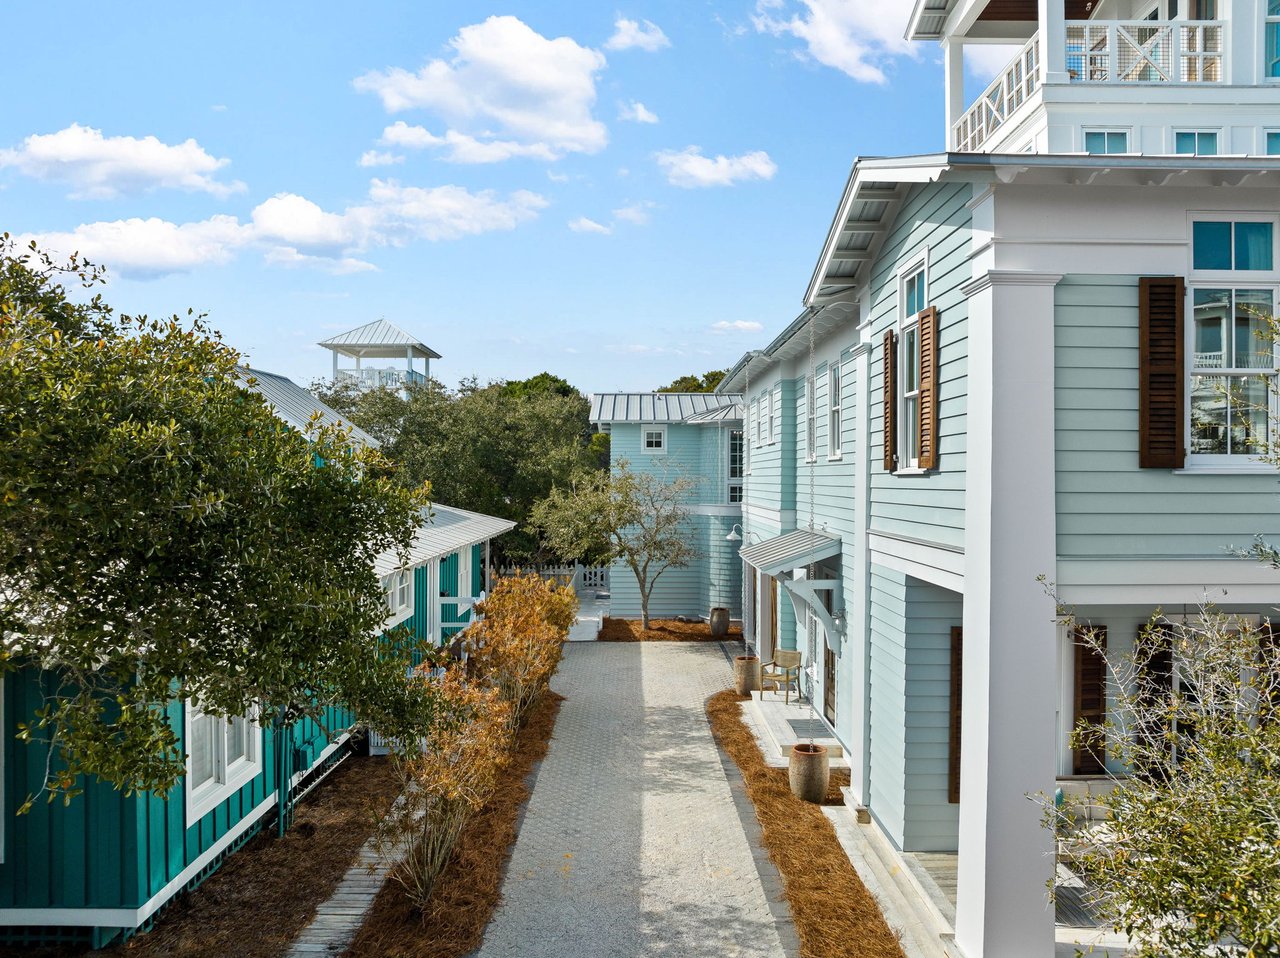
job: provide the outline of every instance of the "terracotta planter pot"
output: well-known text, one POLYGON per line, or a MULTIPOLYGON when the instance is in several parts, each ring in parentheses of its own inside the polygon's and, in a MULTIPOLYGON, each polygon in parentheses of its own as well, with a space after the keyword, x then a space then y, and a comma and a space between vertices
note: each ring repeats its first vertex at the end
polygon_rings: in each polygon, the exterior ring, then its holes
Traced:
POLYGON ((730 624, 730 616, 729 609, 724 607, 715 607, 710 610, 709 622, 712 638, 722 639, 727 636, 730 624))
POLYGON ((826 796, 830 775, 828 749, 822 745, 806 743, 798 743, 792 747, 789 760, 789 782, 792 793, 803 800, 819 805, 826 796))
POLYGON ((734 667, 735 683, 735 689, 738 695, 746 695, 761 689, 761 665, 759 657, 755 655, 743 655, 735 657, 734 667))

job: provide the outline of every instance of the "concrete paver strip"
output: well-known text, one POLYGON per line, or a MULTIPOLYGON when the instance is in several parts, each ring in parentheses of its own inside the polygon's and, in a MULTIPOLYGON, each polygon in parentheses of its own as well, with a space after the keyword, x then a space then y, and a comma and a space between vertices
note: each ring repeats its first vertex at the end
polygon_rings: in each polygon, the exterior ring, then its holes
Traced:
POLYGON ((503 899, 478 953, 481 958, 573 958, 577 956, 784 956, 784 949, 704 713, 705 698, 728 685, 732 673, 718 645, 639 643, 571 644, 552 687, 566 696, 548 755, 540 768, 503 887, 503 899))

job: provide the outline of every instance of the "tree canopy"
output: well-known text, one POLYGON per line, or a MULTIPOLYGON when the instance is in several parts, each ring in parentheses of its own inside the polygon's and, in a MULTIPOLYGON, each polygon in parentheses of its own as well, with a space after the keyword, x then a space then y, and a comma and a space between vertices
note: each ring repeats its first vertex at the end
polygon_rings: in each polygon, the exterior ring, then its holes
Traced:
POLYGON ((608 446, 590 432, 588 399, 560 378, 544 373, 525 381, 481 383, 473 379, 464 380, 453 390, 436 381, 410 389, 405 399, 397 390, 383 389, 361 393, 344 385, 314 384, 324 399, 383 442, 407 485, 429 482, 435 499, 444 504, 513 520, 519 527, 493 543, 501 558, 519 562, 536 561, 543 553, 538 539, 524 528, 534 504, 581 469, 608 466, 608 446))
POLYGON ((708 371, 700 376, 693 374, 687 374, 679 377, 667 386, 658 389, 657 392, 714 392, 728 372, 728 369, 717 369, 708 371))
POLYGON ((557 487, 534 507, 530 524, 539 531, 547 545, 560 556, 592 562, 624 561, 636 577, 641 597, 643 628, 649 628, 649 600, 660 576, 669 569, 687 566, 700 554, 692 542, 687 501, 697 482, 683 476, 667 481, 648 473, 632 471, 624 459, 613 472, 601 471, 578 474, 567 487, 557 487))
POLYGON ((207 711, 234 716, 268 708, 291 719, 342 703, 392 736, 420 728, 422 702, 407 694, 402 649, 378 656, 373 639, 387 616, 384 594, 374 571, 374 558, 388 548, 404 548, 419 522, 427 491, 393 480, 389 463, 378 451, 352 444, 346 431, 316 424, 305 434, 289 428, 236 377, 239 358, 198 315, 157 320, 115 314, 99 295, 77 304, 62 282, 97 287, 101 272, 81 260, 60 266, 37 252, 18 254, 5 237, 0 258, 0 670, 43 669, 44 705, 24 722, 22 738, 51 748, 47 794, 75 795, 87 773, 127 790, 170 788, 186 770, 168 711, 176 699, 197 700, 207 711))

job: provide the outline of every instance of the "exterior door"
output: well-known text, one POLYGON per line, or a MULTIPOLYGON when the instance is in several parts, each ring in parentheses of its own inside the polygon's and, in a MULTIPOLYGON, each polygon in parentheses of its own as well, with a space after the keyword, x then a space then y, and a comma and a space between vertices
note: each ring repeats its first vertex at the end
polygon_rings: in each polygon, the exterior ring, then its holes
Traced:
POLYGON ((824 639, 823 713, 828 722, 834 727, 836 719, 836 656, 824 639))
POLYGON ((774 578, 769 576, 761 576, 761 601, 768 604, 767 617, 762 614, 762 619, 768 623, 762 638, 762 646, 761 655, 763 659, 771 660, 777 647, 778 639, 778 600, 776 583, 774 578))

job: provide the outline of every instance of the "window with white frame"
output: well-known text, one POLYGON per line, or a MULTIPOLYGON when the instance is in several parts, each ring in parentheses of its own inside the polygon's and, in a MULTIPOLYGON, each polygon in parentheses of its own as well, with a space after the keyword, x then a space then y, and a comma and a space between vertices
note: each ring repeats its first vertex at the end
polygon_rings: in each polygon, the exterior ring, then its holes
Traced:
POLYGON ((1239 464, 1262 453, 1270 440, 1273 401, 1271 388, 1277 369, 1276 350, 1269 321, 1273 317, 1280 281, 1274 253, 1277 218, 1273 216, 1238 216, 1230 218, 1206 215, 1192 220, 1192 267, 1189 292, 1191 321, 1187 324, 1189 341, 1189 448, 1191 464, 1239 464))
POLYGON ((407 570, 399 572, 397 583, 397 610, 402 611, 409 608, 411 600, 411 573, 407 570))
POLYGON ((1280 0, 1268 0, 1265 13, 1265 61, 1265 75, 1270 78, 1280 78, 1280 0))
POLYGON ((841 433, 842 419, 841 415, 842 389, 840 364, 834 361, 828 369, 828 458, 837 458, 841 457, 841 433))
POLYGON ((806 461, 813 462, 816 458, 816 425, 817 419, 816 386, 815 377, 809 376, 805 382, 806 461))
POLYGON ((1084 130, 1084 151, 1089 154, 1123 154, 1128 152, 1128 131, 1122 130, 1084 130))
POLYGON ((662 425, 650 425, 642 427, 642 453, 652 455, 660 455, 666 453, 666 427, 662 425))
POLYGON ((919 405, 920 397, 920 376, 919 315, 927 304, 925 264, 921 263, 902 274, 900 294, 901 309, 899 321, 899 414, 898 459, 902 469, 919 469, 920 425, 919 405))
POLYGON ((225 717, 203 711, 198 705, 188 702, 185 709, 186 719, 185 728, 187 759, 186 792, 187 826, 192 825, 257 776, 263 769, 262 746, 262 730, 253 716, 225 717))
POLYGON ((755 409, 755 441, 757 446, 762 446, 764 443, 764 414, 761 409, 762 399, 758 398, 752 402, 755 409))
POLYGON ((768 443, 771 445, 776 442, 777 434, 777 424, 780 401, 780 391, 778 387, 773 387, 767 395, 767 400, 769 408, 768 419, 768 443))
POLYGON ((1218 132, 1200 130, 1194 131, 1180 130, 1174 132, 1174 152, 1179 155, 1213 156, 1218 154, 1218 132))
POLYGON ((403 570, 384 578, 382 582, 385 593, 390 618, 388 623, 393 625, 407 617, 410 612, 412 596, 412 572, 408 570, 403 570))
POLYGON ((743 499, 743 478, 745 470, 745 452, 742 429, 734 429, 729 432, 728 451, 728 503, 740 503, 743 499))
POLYGON ((1280 131, 1272 130, 1264 131, 1265 143, 1265 151, 1266 155, 1280 155, 1280 131))

